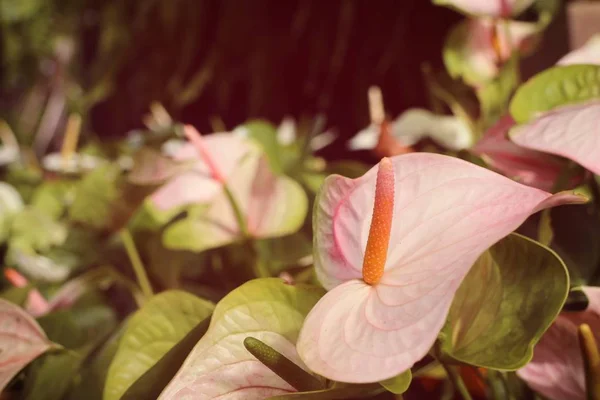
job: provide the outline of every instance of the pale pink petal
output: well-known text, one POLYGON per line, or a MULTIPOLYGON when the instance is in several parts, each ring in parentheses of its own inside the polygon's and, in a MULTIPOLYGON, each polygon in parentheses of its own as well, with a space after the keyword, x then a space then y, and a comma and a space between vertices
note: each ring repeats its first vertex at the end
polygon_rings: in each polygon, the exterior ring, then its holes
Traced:
POLYGON ((535 0, 433 0, 438 4, 449 5, 473 15, 495 17, 505 17, 518 14, 532 4, 535 0))
POLYGON ((159 189, 150 196, 152 203, 160 210, 165 211, 191 204, 206 203, 212 200, 218 194, 221 189, 221 184, 214 180, 208 178, 193 171, 188 171, 173 178, 166 183, 159 189))
POLYGON ((530 123, 516 127, 510 133, 511 140, 521 146, 569 158, 596 174, 600 174, 600 101, 562 107, 543 114, 530 123))
POLYGON ((515 50, 526 54, 530 49, 539 32, 536 24, 527 22, 515 21, 496 22, 489 19, 473 19, 466 22, 467 26, 464 37, 464 44, 462 48, 463 62, 481 79, 493 79, 499 72, 499 66, 509 60, 515 50))
POLYGON ((534 355, 532 361, 523 368, 518 371, 518 375, 527 382, 530 387, 551 400, 586 400, 585 385, 585 374, 577 332, 577 327, 584 323, 588 324, 595 335, 597 341, 600 341, 600 288, 594 287, 584 287, 584 291, 589 299, 589 304, 586 310, 582 312, 563 312, 548 330, 534 349, 534 355))
POLYGON ((50 348, 51 343, 35 320, 25 311, 17 306, 7 301, 0 299, 0 393, 10 381, 21 369, 50 348))
MULTIPOLYGON (((178 147, 173 156, 174 161, 191 163, 190 168, 171 179, 151 196, 151 200, 156 207, 162 210, 166 210, 191 204, 207 203, 221 192, 221 183, 214 179, 210 173, 208 165, 198 152, 192 143, 185 143, 178 147)), ((219 174, 227 181, 232 175, 244 158, 250 154, 257 151, 256 147, 246 139, 230 133, 216 133, 201 138, 205 148, 219 174)))
MULTIPOLYGON (((492 168, 513 179, 524 184, 544 190, 550 191, 556 182, 562 170, 567 166, 565 162, 551 155, 522 147, 509 140, 508 135, 509 130, 517 124, 511 116, 507 115, 498 121, 471 150, 475 154, 481 156, 492 168)), ((581 176, 571 182, 575 185, 581 180, 581 176)))
POLYGON ((569 53, 558 61, 557 65, 589 64, 596 64, 600 65, 600 34, 597 34, 591 38, 581 47, 569 53))
POLYGON ((356 180, 334 176, 327 179, 315 206, 315 265, 319 279, 329 290, 344 281, 350 281, 328 293, 309 314, 298 344, 299 353, 310 369, 331 379, 357 383, 378 381, 401 373, 423 357, 432 345, 444 321, 456 290, 476 259, 488 248, 522 224, 530 215, 545 207, 583 201, 582 197, 566 193, 554 195, 517 183, 498 174, 456 158, 436 154, 414 153, 393 158, 395 177, 394 217, 385 271, 379 283, 371 287, 361 282, 361 268, 370 225, 374 199, 377 166, 356 180))

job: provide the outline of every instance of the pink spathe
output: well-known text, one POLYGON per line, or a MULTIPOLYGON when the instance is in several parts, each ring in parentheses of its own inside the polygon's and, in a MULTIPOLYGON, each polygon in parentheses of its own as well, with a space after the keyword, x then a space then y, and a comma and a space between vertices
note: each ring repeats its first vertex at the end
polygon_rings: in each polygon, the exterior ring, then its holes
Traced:
POLYGON ((531 215, 542 209, 562 204, 586 202, 585 198, 569 193, 552 194, 517 183, 493 172, 456 158, 436 154, 414 153, 391 158, 394 169, 394 205, 389 247, 382 277, 376 285, 364 283, 361 270, 373 212, 377 166, 360 178, 350 179, 335 175, 327 178, 317 199, 313 216, 315 268, 320 281, 329 291, 310 312, 301 331, 297 346, 300 357, 311 370, 332 380, 354 383, 375 382, 395 376, 408 369, 428 352, 444 323, 454 295, 462 280, 476 260, 485 250, 518 227, 531 215))
POLYGON ((598 342, 600 342, 600 288, 594 287, 584 287, 583 289, 589 300, 589 304, 586 310, 582 312, 563 312, 555 321, 542 338, 535 348, 533 358, 530 363, 518 371, 518 375, 534 390, 551 400, 586 400, 584 366, 577 333, 578 326, 584 323, 589 325, 598 342))

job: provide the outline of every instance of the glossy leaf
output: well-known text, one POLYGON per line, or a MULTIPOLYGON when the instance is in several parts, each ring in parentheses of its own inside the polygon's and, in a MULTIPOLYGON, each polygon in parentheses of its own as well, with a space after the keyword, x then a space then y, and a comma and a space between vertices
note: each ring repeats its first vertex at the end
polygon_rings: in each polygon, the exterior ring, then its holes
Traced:
POLYGON ((47 351, 52 345, 39 325, 29 314, 19 307, 5 300, 0 299, 0 391, 2 391, 14 376, 24 367, 39 356, 47 351))
POLYGON ((590 65, 571 65, 554 67, 538 74, 531 78, 518 89, 510 104, 510 112, 516 122, 520 124, 531 121, 542 113, 552 110, 556 107, 581 103, 600 98, 600 66, 590 65))
POLYGON ((158 399, 180 399, 189 394, 199 399, 225 399, 243 398, 248 400, 265 398, 295 391, 293 388, 255 358, 244 348, 243 342, 246 337, 253 336, 270 346, 300 367, 307 369, 296 354, 295 345, 297 336, 305 316, 321 296, 323 291, 316 288, 286 285, 282 280, 274 278, 266 278, 251 281, 237 288, 220 301, 215 309, 208 331, 196 345, 175 377, 158 399))
POLYGON ((148 370, 187 334, 195 326, 212 312, 213 304, 183 291, 167 291, 155 296, 130 318, 108 373, 104 393, 104 400, 118 400, 136 380, 148 370))
POLYGON ((370 235, 378 167, 374 168, 358 179, 352 180, 336 176, 329 176, 316 200, 313 216, 315 269, 322 284, 330 290, 308 315, 298 340, 298 353, 311 370, 332 380, 354 383, 366 383, 388 379, 409 369, 429 351, 444 323, 454 295, 462 280, 479 256, 492 245, 516 229, 531 215, 545 208, 572 202, 579 203, 585 200, 573 194, 565 193, 554 195, 519 184, 485 169, 455 158, 435 154, 413 153, 392 158, 395 172, 393 220, 388 252, 380 281, 369 286, 362 278, 367 239, 370 235))
POLYGON ((0 242, 4 242, 8 237, 11 225, 14 215, 20 212, 24 206, 23 200, 17 190, 12 186, 4 182, 0 182, 0 242))
POLYGON ((130 386, 120 400, 157 399, 162 391, 172 379, 180 368, 187 357, 194 347, 205 334, 209 326, 211 317, 207 318, 194 327, 189 333, 174 346, 155 364, 130 386))
POLYGON ((395 394, 401 394, 405 392, 409 387, 412 379, 412 375, 410 369, 398 376, 380 382, 381 385, 386 388, 386 390, 395 394))
POLYGON ((443 330, 443 343, 442 350, 453 358, 468 364, 495 369, 514 370, 526 364, 532 357, 533 347, 561 310, 569 290, 569 280, 565 265, 555 253, 531 239, 516 234, 512 234, 493 246, 479 258, 457 291, 448 316, 448 321, 443 330))
POLYGON ((37 359, 28 370, 27 380, 25 385, 23 399, 28 400, 59 400, 63 399, 79 372, 81 366, 84 360, 84 354, 78 352, 62 350, 60 351, 46 354, 37 359))
MULTIPOLYGON (((267 161, 262 157, 246 157, 227 184, 240 209, 250 236, 257 239, 285 236, 298 230, 303 223, 307 212, 308 200, 304 191, 299 184, 287 177, 274 175, 269 169, 267 161)), ((243 238, 239 225, 227 194, 221 191, 206 208, 197 208, 186 218, 176 222, 167 228, 163 237, 165 246, 172 249, 188 250, 198 252, 232 243, 243 238)))

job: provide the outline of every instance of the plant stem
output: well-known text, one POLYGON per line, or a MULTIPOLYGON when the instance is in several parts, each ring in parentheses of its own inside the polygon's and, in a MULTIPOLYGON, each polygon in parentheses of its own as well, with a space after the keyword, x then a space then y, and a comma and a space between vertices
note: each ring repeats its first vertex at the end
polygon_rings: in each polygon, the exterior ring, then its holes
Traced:
POLYGON ((226 195, 234 213, 237 222, 241 233, 244 238, 249 237, 249 233, 246 221, 237 202, 229 188, 227 184, 223 182, 223 189, 226 195))
POLYGON ((597 344, 593 334, 588 324, 581 324, 578 331, 580 345, 585 367, 585 374, 586 396, 587 400, 600 400, 600 356, 597 344))
POLYGON ((445 370, 450 380, 455 388, 461 395, 464 400, 473 400, 465 385, 460 374, 456 371, 456 367, 451 366, 440 360, 441 364, 445 370))
POLYGON ((125 228, 120 231, 120 235, 133 268, 137 280, 141 290, 146 298, 153 296, 153 290, 137 250, 131 234, 128 229, 125 228))

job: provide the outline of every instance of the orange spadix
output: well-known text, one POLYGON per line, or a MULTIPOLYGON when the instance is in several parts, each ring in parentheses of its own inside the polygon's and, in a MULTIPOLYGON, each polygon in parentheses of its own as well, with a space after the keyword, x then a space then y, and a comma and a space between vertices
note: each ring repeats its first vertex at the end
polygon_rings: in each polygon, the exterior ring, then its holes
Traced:
POLYGON ((378 166, 375 194, 374 208, 365 252, 362 272, 364 281, 371 285, 378 283, 383 274, 387 256, 392 223, 394 203, 394 188, 395 184, 394 171, 394 166, 389 158, 383 158, 380 162, 378 166))

